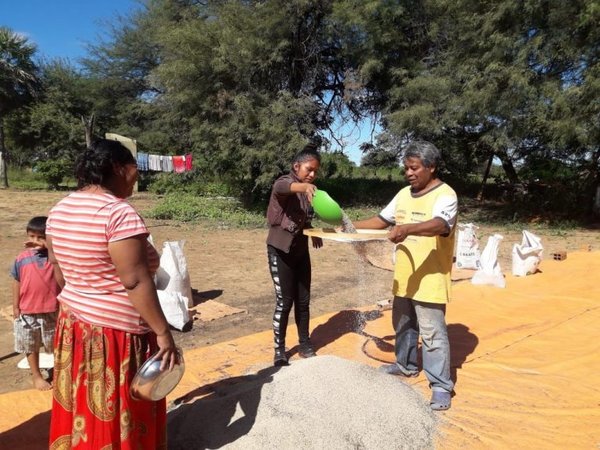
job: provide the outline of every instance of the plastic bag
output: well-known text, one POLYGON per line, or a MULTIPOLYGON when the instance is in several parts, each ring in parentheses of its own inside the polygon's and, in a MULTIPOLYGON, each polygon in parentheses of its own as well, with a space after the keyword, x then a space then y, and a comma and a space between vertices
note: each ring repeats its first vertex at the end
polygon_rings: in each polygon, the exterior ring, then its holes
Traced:
POLYGON ((480 257, 479 242, 475 232, 478 227, 470 222, 466 224, 458 224, 457 244, 456 253, 456 267, 463 269, 481 269, 480 257))
POLYGON ((498 261, 498 253, 499 245, 503 238, 503 236, 499 234, 495 234, 490 236, 480 258, 481 268, 476 271, 471 280, 472 284, 479 285, 490 285, 502 288, 507 286, 498 261))
POLYGON ((181 331, 190 320, 190 317, 188 309, 188 299, 179 292, 164 291, 160 290, 157 291, 160 304, 161 307, 169 325, 181 331))
POLYGON ((188 307, 193 307, 193 301, 190 278, 185 257, 183 251, 185 240, 178 241, 168 241, 163 243, 163 252, 160 259, 160 266, 156 274, 156 285, 158 290, 179 293, 186 298, 188 307))
POLYGON ((525 275, 536 273, 543 254, 543 247, 540 238, 534 234, 524 229, 521 244, 514 244, 512 251, 512 274, 515 276, 527 276, 525 275))

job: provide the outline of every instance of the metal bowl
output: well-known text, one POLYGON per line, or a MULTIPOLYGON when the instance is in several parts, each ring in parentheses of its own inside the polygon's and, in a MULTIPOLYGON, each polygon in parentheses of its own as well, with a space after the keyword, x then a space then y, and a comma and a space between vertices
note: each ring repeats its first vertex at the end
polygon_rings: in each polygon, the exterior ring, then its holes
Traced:
POLYGON ((133 379, 130 388, 132 398, 154 401, 160 400, 166 397, 177 385, 183 376, 185 369, 185 365, 182 353, 178 348, 178 355, 179 363, 174 365, 173 370, 160 370, 161 360, 156 358, 157 352, 153 355, 140 367, 133 379))

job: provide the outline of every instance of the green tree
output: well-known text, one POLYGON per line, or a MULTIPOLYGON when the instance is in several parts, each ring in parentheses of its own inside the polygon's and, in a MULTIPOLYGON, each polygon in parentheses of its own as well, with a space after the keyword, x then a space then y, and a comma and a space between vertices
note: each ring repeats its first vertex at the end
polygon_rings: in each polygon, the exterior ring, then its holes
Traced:
POLYGON ((217 2, 207 6, 194 4, 195 13, 163 25, 160 33, 163 58, 154 73, 165 90, 161 100, 169 105, 180 121, 189 124, 191 143, 198 162, 210 173, 238 186, 245 201, 250 201, 266 192, 275 176, 288 168, 291 157, 309 139, 317 139, 318 132, 329 124, 332 112, 327 109, 323 92, 329 90, 329 104, 342 95, 341 76, 332 76, 335 46, 324 37, 325 20, 332 2, 295 0, 262 2, 217 2))
POLYGON ((42 88, 35 102, 29 107, 30 119, 26 131, 30 133, 36 146, 38 156, 47 159, 55 159, 64 158, 68 160, 74 160, 75 156, 85 147, 85 131, 82 125, 82 118, 91 113, 94 107, 94 100, 89 93, 91 86, 90 80, 68 62, 63 60, 56 60, 40 65, 40 79, 42 88))
MULTIPOLYGON (((98 119, 99 129, 135 137, 141 145, 163 154, 163 149, 191 150, 203 175, 227 182, 249 202, 266 193, 273 178, 288 168, 290 158, 309 138, 330 145, 323 137, 335 118, 359 120, 367 114, 379 116, 383 133, 365 153, 365 164, 392 165, 405 143, 418 137, 430 140, 444 150, 446 170, 464 179, 498 157, 509 181, 514 184, 526 183, 547 169, 540 163, 547 157, 557 162, 546 167, 570 167, 561 173, 582 173, 587 187, 600 178, 598 141, 598 23, 600 11, 594 1, 486 0, 292 0, 242 1, 150 0, 129 17, 121 19, 110 30, 110 39, 93 46, 85 65, 93 112, 98 119)), ((339 162, 332 157, 330 169, 339 162)))
POLYGON ((0 157, 0 163, 1 181, 4 188, 8 188, 7 162, 10 158, 5 144, 4 129, 4 122, 8 113, 20 107, 35 93, 36 85, 36 66, 32 59, 36 49, 26 38, 19 35, 6 27, 0 27, 0 157))
MULTIPOLYGON (((526 0, 497 2, 487 1, 461 1, 435 2, 439 7, 437 30, 443 30, 444 43, 438 64, 430 71, 448 80, 455 97, 446 103, 442 114, 445 134, 461 137, 482 157, 499 157, 509 182, 526 184, 539 177, 527 178, 537 172, 534 167, 547 159, 588 167, 598 141, 593 142, 594 114, 598 117, 598 105, 587 96, 597 90, 593 88, 594 72, 598 66, 599 33, 592 24, 599 18, 598 8, 591 1, 581 0, 570 2, 526 0)), ((567 182, 573 194, 583 191, 580 186, 572 185, 572 179, 562 179, 559 184, 567 182)), ((597 157, 591 162, 597 175, 597 157)), ((574 196, 565 203, 578 204, 574 196)))
POLYGON ((456 174, 467 175, 495 157, 499 158, 509 181, 518 184, 536 171, 518 171, 522 166, 538 164, 543 158, 551 158, 585 167, 592 178, 598 178, 597 123, 598 112, 597 85, 599 39, 596 24, 600 13, 594 2, 583 0, 570 2, 525 0, 508 0, 501 2, 486 0, 427 0, 409 5, 405 2, 372 0, 343 10, 346 20, 356 31, 359 69, 366 86, 372 87, 375 107, 382 110, 382 125, 389 137, 400 143, 417 137, 431 140, 444 150, 447 168, 456 174))
POLYGON ((351 161, 346 154, 339 151, 335 151, 331 152, 326 152, 322 154, 320 173, 319 177, 323 176, 327 178, 334 177, 338 177, 351 178, 355 168, 356 168, 356 164, 351 161))
POLYGON ((51 185, 55 187, 62 178, 72 174, 72 164, 77 155, 86 145, 86 130, 82 122, 93 113, 96 102, 94 95, 96 80, 83 73, 66 60, 58 59, 49 61, 42 61, 38 68, 38 89, 34 101, 8 115, 7 128, 7 137, 13 145, 12 155, 14 163, 21 165, 37 165, 41 161, 52 161, 41 165, 47 167, 53 164, 51 185))
MULTIPOLYGON (((89 47, 89 54, 83 61, 84 72, 90 83, 89 94, 94 105, 90 111, 96 119, 96 134, 102 135, 106 132, 113 132, 136 139, 139 150, 160 154, 190 152, 192 147, 189 117, 178 109, 179 105, 166 95, 166 87, 155 71, 168 55, 162 48, 162 43, 166 38, 163 33, 172 28, 176 29, 193 8, 186 2, 163 0, 152 0, 140 5, 137 9, 127 16, 120 17, 108 24, 103 38, 89 47)), ((195 167, 202 160, 196 154, 195 167)))

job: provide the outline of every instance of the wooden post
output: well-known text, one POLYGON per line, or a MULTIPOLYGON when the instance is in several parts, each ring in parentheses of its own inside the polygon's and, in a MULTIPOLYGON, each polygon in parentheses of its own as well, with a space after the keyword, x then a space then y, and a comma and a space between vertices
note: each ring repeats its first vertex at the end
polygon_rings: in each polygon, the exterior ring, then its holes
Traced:
MULTIPOLYGON (((130 150, 135 159, 137 160, 137 143, 135 139, 133 139, 113 133, 105 133, 105 139, 110 140, 115 140, 121 142, 126 148, 130 150)), ((138 183, 136 182, 133 188, 134 192, 138 192, 138 183)))

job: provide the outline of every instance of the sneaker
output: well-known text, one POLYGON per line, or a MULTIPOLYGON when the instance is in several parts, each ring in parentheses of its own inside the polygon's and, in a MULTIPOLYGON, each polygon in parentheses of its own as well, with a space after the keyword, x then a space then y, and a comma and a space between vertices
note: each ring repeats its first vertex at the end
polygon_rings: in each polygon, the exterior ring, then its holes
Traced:
POLYGON ((285 348, 277 348, 275 349, 274 358, 274 366, 288 366, 289 364, 288 357, 285 351, 285 348))
POLYGON ((298 354, 303 358, 308 358, 317 356, 315 351, 314 350, 314 349, 310 343, 303 343, 305 344, 300 344, 298 350, 298 354))
POLYGON ((451 393, 446 391, 433 391, 432 396, 430 402, 430 406, 432 410, 439 411, 446 410, 451 407, 451 393))
POLYGON ((420 374, 418 372, 408 372, 398 364, 394 363, 395 364, 385 364, 379 367, 378 370, 379 372, 392 375, 397 375, 407 377, 416 377, 420 374))

